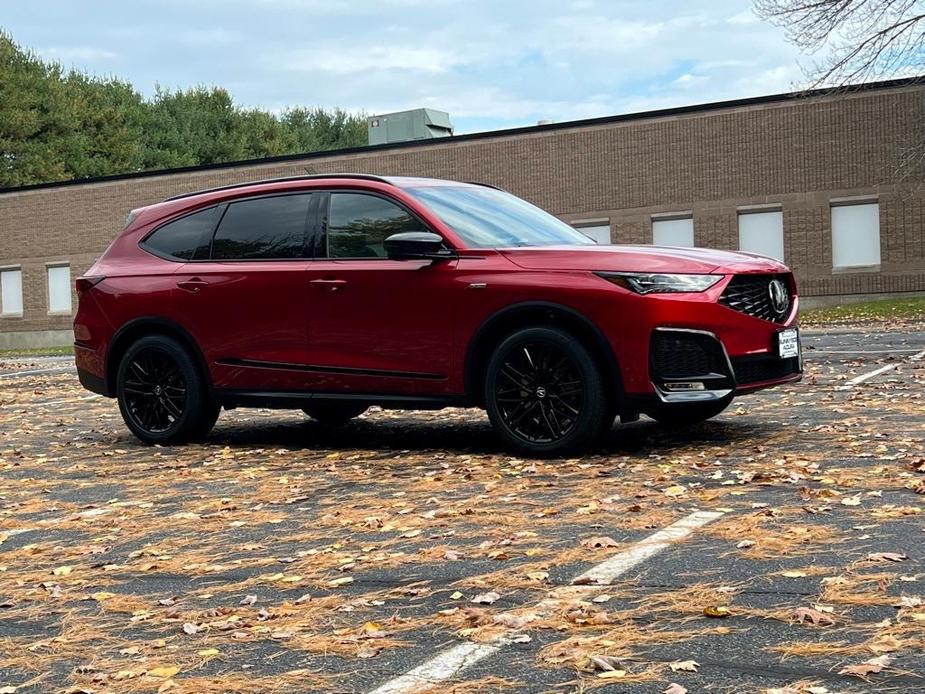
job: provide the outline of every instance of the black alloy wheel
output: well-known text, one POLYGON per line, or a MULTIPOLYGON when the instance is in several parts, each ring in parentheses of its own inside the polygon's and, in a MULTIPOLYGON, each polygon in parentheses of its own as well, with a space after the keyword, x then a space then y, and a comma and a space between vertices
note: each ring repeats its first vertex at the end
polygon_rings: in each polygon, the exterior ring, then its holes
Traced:
POLYGON ((127 372, 123 387, 124 397, 129 415, 140 429, 153 434, 165 433, 182 418, 187 405, 187 386, 180 367, 172 356, 161 348, 151 347, 137 352, 128 363, 127 372))
POLYGON ((555 328, 528 328, 512 335, 501 344, 489 364, 486 382, 486 408, 496 430, 517 450, 535 455, 560 455, 586 448, 604 428, 603 423, 609 410, 598 367, 581 342, 571 335, 555 328))
POLYGON ((522 344, 505 355, 495 388, 495 402, 505 423, 512 432, 532 443, 550 443, 563 438, 573 428, 581 413, 584 384, 575 362, 559 346, 546 342, 534 341, 522 344))
POLYGON ((128 428, 143 442, 151 444, 166 444, 181 443, 204 437, 216 423, 220 408, 209 397, 207 385, 195 361, 187 349, 175 339, 162 335, 150 335, 140 339, 129 347, 120 361, 116 381, 117 396, 121 413, 128 428))

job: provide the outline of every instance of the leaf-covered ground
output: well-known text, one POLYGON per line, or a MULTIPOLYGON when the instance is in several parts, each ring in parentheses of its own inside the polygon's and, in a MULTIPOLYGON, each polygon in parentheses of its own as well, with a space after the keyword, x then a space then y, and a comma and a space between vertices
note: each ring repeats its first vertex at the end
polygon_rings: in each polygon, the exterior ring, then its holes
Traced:
POLYGON ((742 398, 716 420, 684 431, 670 431, 649 420, 615 427, 605 445, 581 460, 537 461, 513 458, 498 446, 482 413, 464 409, 421 414, 372 410, 351 426, 329 431, 296 413, 245 409, 223 414, 207 444, 172 448, 143 447, 127 434, 113 401, 87 397, 65 362, 0 362, 0 692, 248 692, 368 692, 454 644, 503 640, 504 647, 431 691, 441 692, 841 692, 919 692, 925 689, 925 359, 909 359, 925 347, 925 332, 806 335, 807 376, 801 384, 742 398), (724 515, 607 585, 570 585, 577 575, 695 510, 716 510, 724 515), (890 363, 897 367, 852 389, 836 389, 851 378, 890 363))

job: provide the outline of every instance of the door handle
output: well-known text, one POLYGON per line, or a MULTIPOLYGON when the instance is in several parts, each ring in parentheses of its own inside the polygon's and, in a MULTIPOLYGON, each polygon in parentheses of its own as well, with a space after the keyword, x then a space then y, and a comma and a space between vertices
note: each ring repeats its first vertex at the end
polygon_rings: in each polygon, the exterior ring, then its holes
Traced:
POLYGON ((198 293, 204 287, 208 286, 208 282, 197 277, 188 280, 184 280, 177 282, 177 286, 181 289, 194 293, 198 293))
POLYGON ((309 282, 312 285, 322 289, 326 289, 331 292, 335 292, 347 284, 347 281, 342 279, 316 279, 309 282))

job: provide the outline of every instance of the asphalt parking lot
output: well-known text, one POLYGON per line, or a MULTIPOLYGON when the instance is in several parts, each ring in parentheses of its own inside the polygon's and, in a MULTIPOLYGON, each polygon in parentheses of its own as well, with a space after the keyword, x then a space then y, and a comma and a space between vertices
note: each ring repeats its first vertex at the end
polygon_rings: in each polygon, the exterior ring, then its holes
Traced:
POLYGON ((922 692, 925 682, 925 332, 844 330, 804 334, 805 381, 738 400, 716 420, 675 432, 647 419, 614 428, 604 446, 582 459, 539 461, 512 458, 499 447, 482 412, 461 409, 421 414, 373 410, 346 428, 327 430, 296 413, 246 409, 223 414, 206 444, 173 448, 142 447, 126 432, 114 402, 81 391, 67 359, 0 360, 0 693, 65 692, 580 692, 922 692))

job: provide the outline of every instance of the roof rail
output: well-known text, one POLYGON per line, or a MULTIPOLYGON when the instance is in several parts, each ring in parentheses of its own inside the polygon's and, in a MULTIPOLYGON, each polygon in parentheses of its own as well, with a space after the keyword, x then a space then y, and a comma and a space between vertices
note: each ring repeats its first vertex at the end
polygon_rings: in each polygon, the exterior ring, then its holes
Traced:
POLYGON ((384 183, 392 185, 386 178, 370 174, 354 173, 327 173, 325 174, 309 174, 286 177, 256 180, 206 189, 178 195, 167 198, 164 202, 181 199, 198 195, 234 189, 256 185, 305 180, 329 179, 334 178, 368 180, 384 183))

